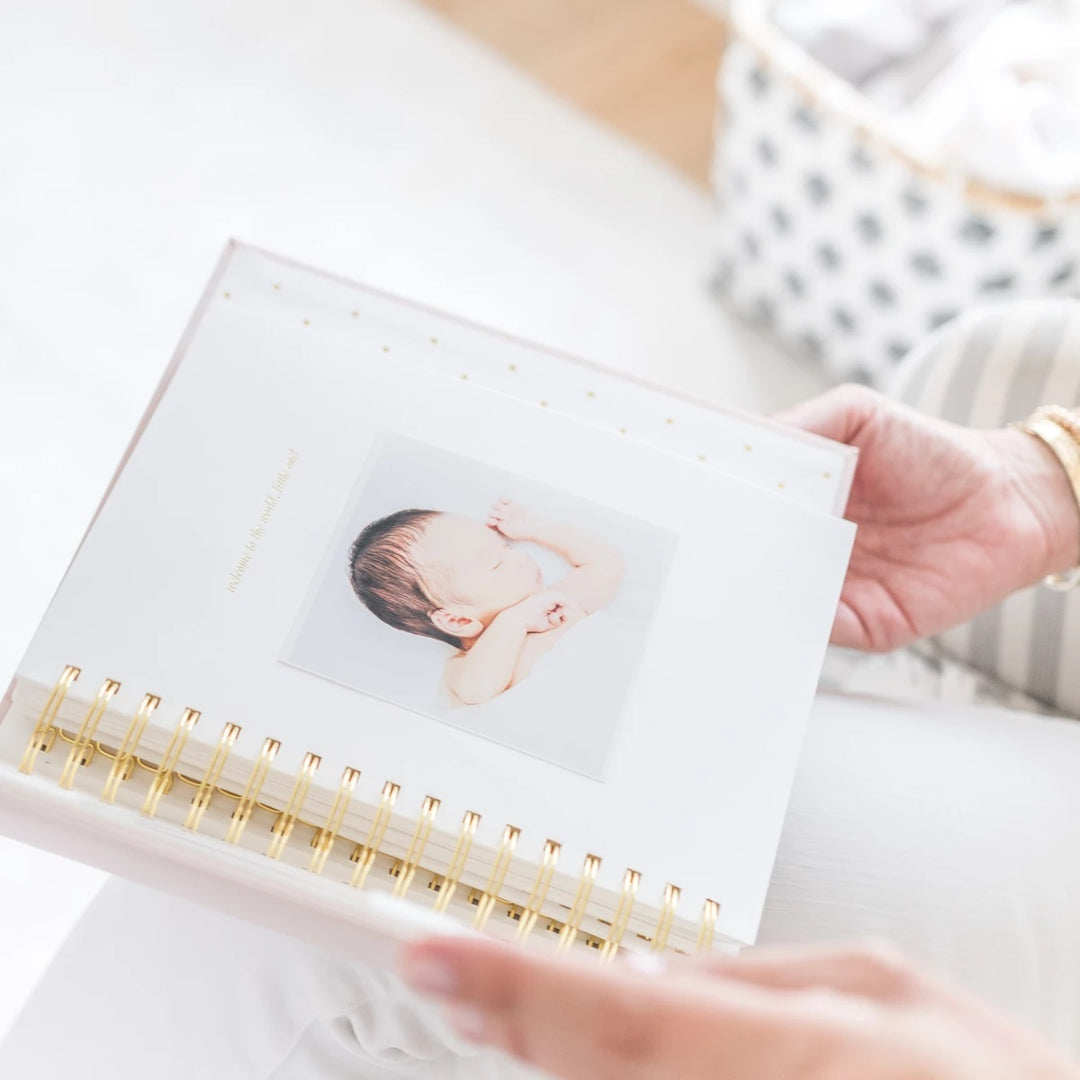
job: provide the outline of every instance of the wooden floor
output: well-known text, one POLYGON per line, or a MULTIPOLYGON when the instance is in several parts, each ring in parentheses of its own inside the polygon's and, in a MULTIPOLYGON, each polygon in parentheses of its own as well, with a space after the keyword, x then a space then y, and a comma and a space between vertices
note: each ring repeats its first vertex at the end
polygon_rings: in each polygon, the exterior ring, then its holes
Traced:
POLYGON ((714 114, 714 82, 724 39, 721 20, 691 0, 420 0, 429 7, 490 46, 548 88, 639 143, 700 184, 706 185, 714 114))

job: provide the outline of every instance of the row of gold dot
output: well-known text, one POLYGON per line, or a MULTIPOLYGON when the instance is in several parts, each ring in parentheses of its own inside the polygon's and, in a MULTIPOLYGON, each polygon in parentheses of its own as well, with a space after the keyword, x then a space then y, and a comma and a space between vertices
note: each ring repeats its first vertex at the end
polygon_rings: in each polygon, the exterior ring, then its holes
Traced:
MULTIPOLYGON (((590 390, 586 392, 586 397, 593 399, 597 396, 595 391, 590 390)), ((697 461, 702 462, 707 461, 705 454, 697 454, 697 461)), ((512 372, 517 371, 517 364, 510 363, 507 368, 512 372)), ((628 429, 620 425, 618 432, 624 435, 628 433, 628 429)), ((825 471, 822 475, 824 479, 829 480, 832 476, 831 472, 825 471)), ((311 327, 310 319, 305 318, 301 320, 304 326, 311 327)), ((676 421, 671 417, 667 417, 665 423, 672 426, 676 421)), ((744 444, 744 451, 752 452, 753 448, 751 444, 744 444)), ((430 344, 437 345, 439 342, 437 337, 431 336, 430 344)), ((385 353, 390 353, 390 346, 383 345, 381 350, 385 353)), ((359 311, 354 309, 350 311, 351 317, 358 317, 359 311)), ((784 490, 787 484, 778 481, 777 487, 784 490)), ((539 405, 546 408, 549 403, 545 400, 540 400, 539 405)), ((229 299, 232 294, 226 290, 223 294, 225 299, 229 299)), ((467 381, 469 377, 467 373, 461 373, 461 379, 467 381)), ((280 283, 273 283, 273 290, 280 290, 280 283)))

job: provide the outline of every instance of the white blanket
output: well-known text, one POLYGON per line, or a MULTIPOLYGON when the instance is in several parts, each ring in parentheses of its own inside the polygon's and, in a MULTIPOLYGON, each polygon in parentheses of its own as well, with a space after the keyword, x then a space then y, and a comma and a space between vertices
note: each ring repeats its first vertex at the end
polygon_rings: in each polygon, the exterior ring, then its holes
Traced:
POLYGON ((773 9, 777 25, 829 68, 891 113, 895 135, 922 158, 955 167, 962 173, 1007 190, 1054 198, 1080 188, 1080 6, 1072 0, 1026 0, 1009 4, 997 0, 778 0, 773 9))

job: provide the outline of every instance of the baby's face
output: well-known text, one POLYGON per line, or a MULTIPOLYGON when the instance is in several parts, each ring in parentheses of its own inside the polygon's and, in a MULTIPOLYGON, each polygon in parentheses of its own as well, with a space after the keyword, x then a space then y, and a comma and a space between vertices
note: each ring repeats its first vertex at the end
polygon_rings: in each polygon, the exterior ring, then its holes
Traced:
POLYGON ((429 588, 440 602, 450 609, 464 607, 485 620, 520 602, 542 587, 542 573, 538 564, 527 552, 513 546, 499 533, 475 519, 456 514, 442 513, 429 521, 422 536, 412 547, 411 554, 429 588))

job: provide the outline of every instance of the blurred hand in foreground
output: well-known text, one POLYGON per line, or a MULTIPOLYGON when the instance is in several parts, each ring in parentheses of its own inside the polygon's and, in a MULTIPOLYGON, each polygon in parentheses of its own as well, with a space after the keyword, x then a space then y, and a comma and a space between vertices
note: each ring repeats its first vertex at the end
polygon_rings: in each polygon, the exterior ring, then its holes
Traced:
POLYGON ((447 1003, 450 1022, 468 1040, 491 1046, 567 1080, 950 1080, 1078 1080, 1080 1073, 1023 1030, 918 972, 888 949, 869 947, 851 949, 753 950, 738 958, 675 962, 667 967, 620 962, 607 967, 590 958, 568 960, 478 938, 436 939, 410 948, 403 959, 403 975, 412 988, 447 1003))

